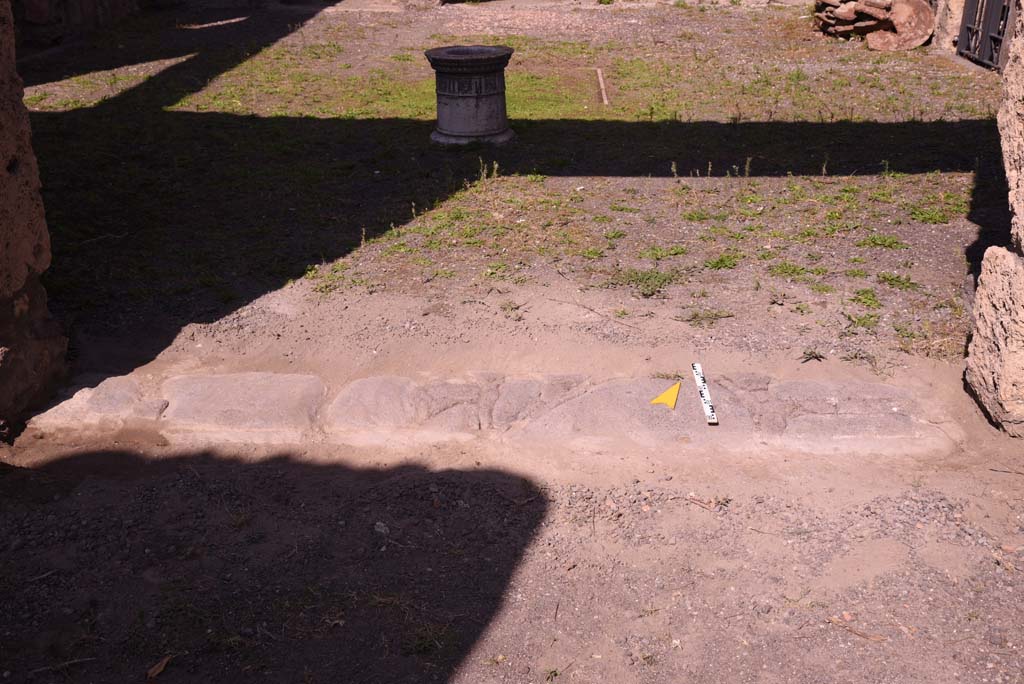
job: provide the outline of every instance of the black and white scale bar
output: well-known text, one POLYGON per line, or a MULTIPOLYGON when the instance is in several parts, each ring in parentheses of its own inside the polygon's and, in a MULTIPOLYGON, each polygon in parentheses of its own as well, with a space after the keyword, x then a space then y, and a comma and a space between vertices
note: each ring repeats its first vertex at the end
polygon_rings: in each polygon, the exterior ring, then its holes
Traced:
POLYGON ((718 425, 718 420, 717 415, 711 399, 705 376, 700 363, 692 363, 691 366, 707 422, 710 425, 718 425))

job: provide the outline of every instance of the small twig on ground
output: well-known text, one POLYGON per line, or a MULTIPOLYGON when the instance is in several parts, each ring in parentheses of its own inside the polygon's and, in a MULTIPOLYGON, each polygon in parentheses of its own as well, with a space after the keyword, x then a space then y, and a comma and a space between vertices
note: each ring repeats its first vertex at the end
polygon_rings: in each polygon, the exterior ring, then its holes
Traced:
POLYGON ((1001 469, 989 468, 990 471, 993 472, 1008 474, 1012 474, 1017 475, 1024 476, 1024 472, 1017 471, 1011 470, 1005 470, 1001 469))
POLYGON ((603 105, 607 106, 610 104, 607 93, 606 86, 603 74, 603 70, 600 68, 596 68, 597 76, 603 105))
POLYGON ((529 497, 525 499, 516 499, 506 495, 499 491, 495 492, 502 498, 518 506, 522 506, 527 504, 537 499, 540 495, 536 495, 529 497))
POLYGON ((752 527, 748 527, 748 530, 756 532, 761 534, 775 536, 782 536, 778 533, 765 531, 752 527))
POLYGON ((108 239, 122 239, 134 235, 137 231, 120 234, 105 234, 91 238, 86 239, 75 243, 71 243, 71 245, 76 247, 90 243, 108 239))
POLYGON ((850 633, 876 643, 888 641, 888 638, 882 635, 871 634, 863 632, 843 623, 838 618, 830 617, 825 621, 850 633))
POLYGON ((548 298, 550 301, 577 306, 615 323, 634 329, 639 329, 638 327, 633 325, 606 315, 586 305, 580 303, 557 299, 552 298, 548 298))
POLYGON ((55 665, 38 668, 29 672, 29 676, 45 672, 54 671, 61 671, 71 666, 97 660, 94 656, 89 658, 83 658, 66 661, 55 665))
POLYGON ((278 641, 282 638, 272 633, 261 625, 257 625, 257 631, 256 629, 258 635, 265 635, 269 637, 274 641, 278 641))
POLYGON ((709 511, 714 511, 714 508, 706 503, 691 497, 686 497, 685 501, 691 504, 696 505, 709 511))
POLYGON ((41 574, 35 577, 29 579, 27 582, 33 582, 41 580, 55 573, 58 570, 54 569, 47 572, 41 574))
POLYGON ((553 621, 557 622, 558 615, 560 606, 560 600, 556 602, 556 608, 555 608, 553 621))

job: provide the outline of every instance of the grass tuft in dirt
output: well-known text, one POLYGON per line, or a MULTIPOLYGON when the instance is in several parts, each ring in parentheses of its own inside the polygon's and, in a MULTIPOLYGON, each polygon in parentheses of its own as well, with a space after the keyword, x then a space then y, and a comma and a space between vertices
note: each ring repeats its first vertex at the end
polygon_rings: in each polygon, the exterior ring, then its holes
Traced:
POLYGON ((678 280, 679 274, 675 271, 663 271, 656 269, 627 269, 616 274, 610 282, 616 285, 626 285, 635 288, 639 295, 646 298, 652 297, 661 292, 664 288, 678 280))
POLYGON ((909 249, 909 245, 895 236, 875 233, 857 242, 855 246, 862 247, 877 248, 895 250, 909 249))
POLYGON ((716 309, 700 309, 692 312, 687 317, 676 317, 676 319, 687 323, 695 327, 702 328, 712 327, 720 320, 735 317, 731 311, 716 309))

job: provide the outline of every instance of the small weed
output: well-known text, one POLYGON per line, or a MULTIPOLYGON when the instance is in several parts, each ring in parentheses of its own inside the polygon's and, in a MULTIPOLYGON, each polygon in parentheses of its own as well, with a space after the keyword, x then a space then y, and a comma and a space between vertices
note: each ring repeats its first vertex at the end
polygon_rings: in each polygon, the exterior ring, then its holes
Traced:
POLYGON ((879 321, 879 315, 874 313, 863 314, 857 316, 853 316, 843 313, 848 321, 848 329, 854 329, 858 328, 870 331, 874 330, 877 326, 879 321))
POLYGON ((438 269, 433 272, 433 278, 449 279, 455 277, 455 271, 451 269, 438 269))
POLYGON ((882 305, 877 296, 876 292, 871 288, 864 288, 856 291, 853 297, 850 298, 850 301, 870 309, 879 309, 882 305))
POLYGON ((899 324, 894 324, 893 328, 898 337, 905 340, 912 340, 918 338, 920 335, 912 329, 909 325, 899 324))
POLYGON ((847 277, 856 278, 863 278, 868 276, 868 272, 866 270, 859 268, 855 268, 851 269, 847 269, 844 273, 847 277))
POLYGON ((409 655, 426 655, 443 650, 451 637, 449 628, 445 625, 431 624, 425 624, 416 629, 403 649, 409 655))
POLYGON ((395 61, 404 62, 410 62, 414 60, 411 54, 405 53, 398 53, 400 54, 395 54, 390 57, 395 61))
POLYGON ((676 280, 678 276, 675 272, 666 272, 655 269, 640 270, 636 269, 629 269, 620 273, 612 280, 613 284, 628 285, 634 287, 641 296, 647 298, 654 296, 676 280))
POLYGON ((809 305, 803 302, 799 302, 792 307, 792 312, 802 315, 806 315, 811 313, 811 309, 809 305))
POLYGON ((687 254, 688 250, 684 247, 679 245, 674 245, 667 248, 656 246, 650 247, 640 252, 639 257, 646 259, 651 259, 656 261, 673 256, 681 256, 687 254))
POLYGON ((813 228, 807 228, 797 233, 794 239, 798 242, 810 242, 821 236, 817 229, 813 228))
POLYGON ((738 265, 742 257, 742 253, 732 250, 728 250, 715 258, 706 260, 703 265, 709 269, 716 270, 733 269, 738 265))
POLYGON ((621 308, 614 310, 613 315, 617 318, 625 318, 629 316, 630 312, 626 309, 621 308))
POLYGON ((878 274, 878 281, 892 288, 904 291, 916 289, 920 286, 911 280, 909 276, 888 272, 883 272, 878 274))
POLYGON ((809 348, 804 350, 801 359, 801 363, 806 363, 810 361, 824 361, 826 356, 815 349, 809 348))
POLYGON ((523 305, 510 300, 505 300, 500 306, 501 311, 505 314, 505 316, 514 321, 521 321, 524 317, 521 311, 523 305))
POLYGON ((867 352, 858 349, 843 355, 842 360, 849 362, 863 362, 870 366, 876 373, 880 372, 878 360, 875 356, 867 352))
POLYGON ((610 210, 618 212, 627 213, 639 213, 639 209, 620 203, 612 203, 610 206, 610 210))
POLYGON ((788 261, 782 261, 770 266, 768 270, 771 275, 791 279, 800 278, 808 273, 806 268, 788 261))
POLYGON ((626 236, 626 232, 619 229, 615 229, 604 233, 604 237, 608 240, 615 240, 623 238, 626 236))
POLYGON ((510 274, 511 268, 506 264, 502 262, 497 262, 488 265, 487 269, 484 272, 484 276, 493 279, 502 279, 507 278, 510 274))
POLYGON ((544 175, 536 173, 531 173, 526 176, 526 179, 531 182, 538 183, 542 183, 548 178, 544 175))
POLYGON ((814 292, 820 294, 826 294, 831 293, 835 291, 834 287, 828 284, 820 282, 815 282, 810 285, 810 289, 814 292))
POLYGON ((701 210, 692 210, 684 213, 683 218, 688 221, 698 222, 710 220, 712 217, 707 211, 701 210))
POLYGON ((581 256, 588 259, 598 259, 604 257, 604 252, 601 248, 592 247, 591 248, 587 248, 581 251, 581 256))
POLYGON ((680 320, 686 322, 695 327, 704 328, 711 327, 720 320, 728 318, 734 317, 733 313, 725 310, 711 309, 700 309, 692 312, 685 318, 677 317, 676 320, 680 320))
POLYGON ((967 202, 962 196, 955 193, 945 192, 938 195, 931 195, 925 198, 921 203, 909 206, 910 214, 913 219, 928 224, 944 224, 949 223, 955 215, 965 215, 968 210, 967 202))
POLYGON ((889 249, 908 249, 910 246, 895 236, 880 234, 875 233, 857 242, 855 246, 862 247, 867 247, 889 249))

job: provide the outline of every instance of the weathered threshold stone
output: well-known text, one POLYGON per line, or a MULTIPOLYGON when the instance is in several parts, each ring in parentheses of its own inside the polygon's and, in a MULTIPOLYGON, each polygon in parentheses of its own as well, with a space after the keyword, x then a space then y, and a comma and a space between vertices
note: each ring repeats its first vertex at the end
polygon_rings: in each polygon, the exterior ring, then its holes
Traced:
POLYGON ((163 383, 163 396, 169 404, 161 416, 161 432, 183 439, 194 437, 210 441, 264 443, 298 443, 308 438, 326 389, 318 377, 309 375, 253 372, 217 375, 176 376, 163 383))
POLYGON ((1005 249, 992 246, 985 254, 974 306, 974 333, 970 344, 966 375, 966 380, 991 419, 1013 436, 1024 437, 1024 259, 1005 249))

